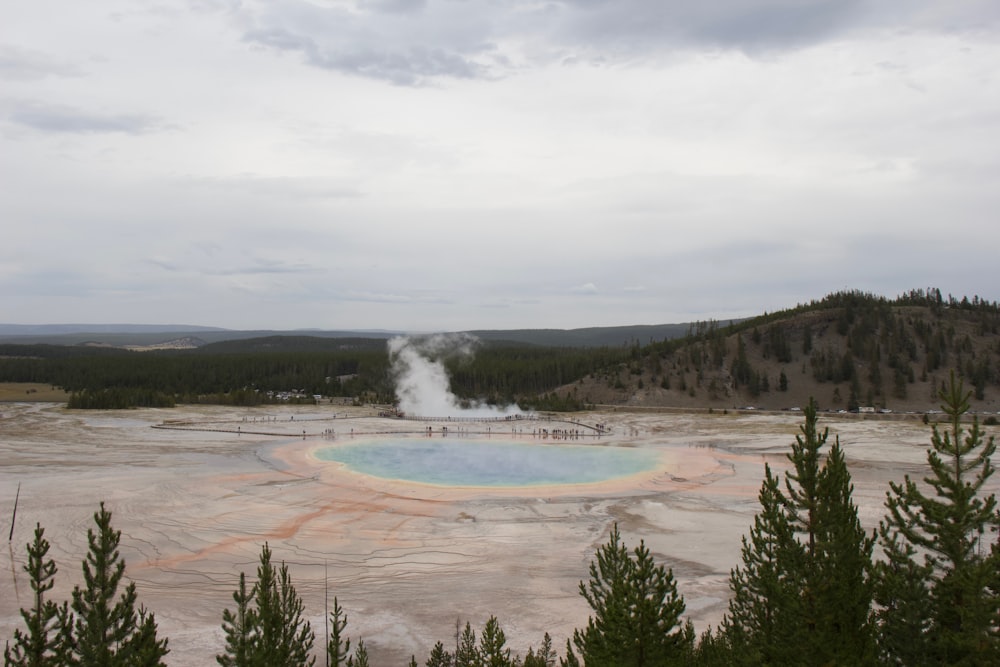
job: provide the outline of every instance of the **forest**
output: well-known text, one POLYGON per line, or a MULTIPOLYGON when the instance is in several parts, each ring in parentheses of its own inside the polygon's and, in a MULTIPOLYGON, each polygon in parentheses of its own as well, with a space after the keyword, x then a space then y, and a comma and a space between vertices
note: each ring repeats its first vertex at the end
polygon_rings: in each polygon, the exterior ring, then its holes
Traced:
MULTIPOLYGON (((952 371, 972 388, 976 408, 1000 402, 1000 305, 975 297, 946 297, 934 288, 914 290, 892 300, 858 291, 837 292, 817 301, 725 325, 713 321, 693 323, 678 337, 612 346, 591 347, 542 345, 521 341, 480 340, 473 358, 442 357, 456 397, 494 404, 516 404, 527 410, 577 410, 596 405, 629 405, 725 408, 747 405, 775 409, 800 406, 813 396, 823 409, 851 411, 863 406, 922 412, 934 407, 939 391, 952 371)), ((195 349, 135 352, 117 347, 0 344, 0 381, 45 383, 70 391, 70 408, 164 407, 180 403, 211 403, 249 406, 285 400, 278 393, 292 393, 311 403, 314 396, 351 398, 359 403, 392 404, 395 400, 393 374, 385 339, 280 335, 208 344, 195 349)), ((553 332, 546 330, 543 340, 555 340, 553 332)))
MULTIPOLYGON (((977 419, 965 422, 972 393, 952 374, 939 396, 944 419, 931 425, 926 470, 916 479, 906 476, 888 486, 883 519, 870 535, 861 527, 849 472, 838 440, 829 443, 813 401, 806 406, 799 432, 787 453, 789 471, 777 475, 767 466, 758 497, 760 506, 740 546, 741 563, 730 572, 728 611, 720 624, 697 635, 685 617, 685 600, 669 567, 656 561, 643 541, 629 549, 614 526, 578 588, 592 611, 585 627, 577 628, 557 649, 548 633, 523 656, 512 653, 499 620, 493 615, 478 632, 467 622, 451 644, 437 641, 427 656, 411 656, 407 666, 446 667, 641 667, 682 665, 984 665, 1000 663, 1000 513, 995 496, 982 490, 993 473, 994 438, 986 437, 977 419)), ((58 571, 42 526, 37 526, 24 565, 34 594, 4 652, 5 665, 161 666, 170 653, 169 638, 160 636, 154 612, 139 604, 135 583, 125 583, 125 564, 118 552, 121 537, 102 502, 87 536, 89 548, 82 566, 83 584, 73 588, 71 601, 57 602, 47 597, 58 571)), ((276 564, 269 544, 263 546, 255 576, 241 573, 232 596, 232 606, 219 613, 225 640, 215 659, 222 666, 368 666, 371 661, 365 639, 348 635, 348 614, 335 597, 322 637, 310 625, 286 564, 276 564)))
MULTIPOLYGON (((302 395, 311 403, 314 395, 357 398, 358 402, 387 404, 394 402, 394 385, 384 340, 366 339, 353 340, 279 336, 258 339, 211 344, 192 351, 131 352, 119 349, 41 345, 0 345, 0 381, 49 383, 71 392, 69 408, 165 407, 178 403, 203 403, 255 405, 279 401, 275 393, 291 391, 302 395)), ((520 344, 484 343, 470 362, 447 361, 454 393, 463 398, 474 397, 489 404, 522 402, 531 407, 541 407, 547 391, 624 359, 626 351, 603 348, 552 348, 520 344)), ((580 404, 557 406, 575 410, 580 404)))

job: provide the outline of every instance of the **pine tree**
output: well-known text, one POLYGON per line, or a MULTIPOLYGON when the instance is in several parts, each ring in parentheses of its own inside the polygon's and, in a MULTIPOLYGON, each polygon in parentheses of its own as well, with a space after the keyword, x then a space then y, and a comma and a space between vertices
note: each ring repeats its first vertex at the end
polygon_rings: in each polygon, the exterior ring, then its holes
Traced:
POLYGON ((868 664, 874 660, 874 631, 871 619, 872 586, 869 574, 874 539, 867 536, 860 523, 852 497, 853 488, 838 438, 821 468, 820 451, 828 440, 828 429, 818 432, 816 403, 811 399, 804 412, 805 422, 788 457, 794 468, 786 474, 786 498, 792 523, 804 542, 804 566, 801 570, 803 622, 812 650, 811 664, 868 664))
POLYGON ((785 477, 785 491, 767 466, 760 496, 762 510, 756 517, 749 541, 744 537, 742 551, 743 567, 734 570, 729 581, 734 594, 720 632, 735 661, 745 664, 862 665, 874 662, 874 630, 871 615, 872 583, 869 571, 874 540, 865 534, 851 497, 853 489, 839 441, 834 444, 821 467, 821 450, 828 438, 828 430, 817 431, 816 405, 812 400, 804 411, 805 421, 788 457, 792 466, 785 477))
POLYGON ((556 651, 553 649, 551 636, 546 632, 543 637, 542 643, 535 655, 540 660, 540 667, 554 667, 557 657, 556 651))
POLYGON ((349 658, 347 663, 348 667, 369 667, 369 662, 367 649, 363 640, 361 640, 356 647, 354 654, 351 658, 349 658))
POLYGON ((250 606, 253 602, 255 593, 254 589, 247 591, 245 573, 241 572, 238 590, 233 593, 233 598, 236 605, 236 611, 232 612, 227 608, 223 613, 223 628, 226 638, 226 653, 217 656, 216 660, 223 667, 243 667, 249 664, 257 624, 255 610, 250 606))
POLYGON ((970 394, 953 375, 940 396, 949 427, 943 431, 934 424, 927 458, 931 474, 923 480, 933 493, 926 493, 907 476, 901 484, 891 483, 886 498, 887 515, 879 527, 880 543, 887 557, 877 566, 880 642, 883 660, 896 664, 995 664, 1000 658, 1000 591, 998 585, 1000 550, 995 543, 985 550, 982 545, 983 536, 1000 529, 1000 516, 995 495, 982 496, 984 485, 994 472, 991 459, 997 449, 993 438, 986 439, 975 417, 967 430, 961 421, 969 409, 970 394))
POLYGON ((443 645, 439 640, 432 650, 428 660, 425 664, 428 667, 452 667, 453 663, 453 659, 450 653, 444 649, 443 645))
POLYGON ((556 653, 552 647, 552 640, 549 634, 545 633, 542 643, 537 652, 530 646, 528 653, 525 657, 523 663, 523 667, 554 667, 557 658, 556 653))
POLYGON ((161 660, 168 652, 166 639, 157 639, 155 619, 152 614, 137 614, 135 605, 137 596, 134 582, 129 583, 115 603, 114 599, 124 574, 125 564, 119 555, 120 532, 111 528, 111 513, 106 510, 102 501, 99 511, 93 515, 98 531, 88 530, 89 551, 82 565, 86 588, 76 587, 73 592, 72 610, 75 614, 74 632, 73 663, 84 667, 116 667, 120 665, 134 665, 138 659, 144 665, 158 666, 163 664, 161 660))
POLYGON ((54 561, 46 558, 50 545, 44 537, 44 529, 37 523, 33 542, 27 544, 28 562, 23 568, 29 575, 34 604, 30 610, 20 609, 27 631, 15 630, 13 646, 7 645, 4 654, 6 667, 54 667, 67 664, 72 646, 72 618, 65 602, 61 607, 46 597, 46 593, 52 589, 57 568, 54 561))
POLYGON ((874 567, 875 587, 874 599, 879 608, 876 615, 879 657, 886 664, 917 667, 926 664, 934 664, 928 645, 930 634, 932 613, 928 590, 933 568, 920 560, 916 549, 883 521, 879 528, 879 537, 884 556, 874 567))
POLYGON ((480 663, 483 667, 511 667, 511 651, 506 646, 506 637, 495 616, 491 616, 487 622, 481 635, 479 647, 480 663))
POLYGON ((741 549, 743 565, 731 571, 730 586, 733 593, 727 614, 720 629, 721 642, 730 649, 732 664, 760 665, 765 664, 792 664, 799 650, 801 611, 799 563, 803 561, 802 546, 795 540, 794 532, 785 509, 785 500, 781 492, 779 477, 773 475, 770 466, 765 465, 765 478, 758 497, 762 509, 755 517, 749 540, 744 535, 741 549))
POLYGON ((276 667, 309 666, 314 665, 314 658, 308 656, 314 642, 314 634, 308 621, 302 618, 304 607, 291 581, 287 566, 284 562, 277 571, 272 564, 270 547, 265 543, 261 555, 257 573, 256 596, 256 618, 259 634, 254 648, 255 658, 263 665, 276 667))
POLYGON ((560 659, 560 667, 581 667, 581 663, 573 651, 571 643, 569 639, 566 640, 566 653, 565 657, 560 659))
POLYGON ((816 593, 817 640, 823 643, 825 664, 873 664, 876 656, 875 627, 872 605, 874 590, 871 567, 874 539, 862 526, 853 499, 853 487, 843 452, 838 439, 829 451, 819 479, 819 493, 823 500, 818 507, 814 567, 808 571, 813 576, 813 587, 816 593))
POLYGON ((138 612, 137 632, 134 637, 134 648, 127 662, 130 667, 159 667, 163 664, 160 659, 168 652, 166 648, 167 640, 163 639, 162 641, 157 639, 157 627, 154 615, 140 605, 138 612))
POLYGON ((331 667, 338 667, 347 661, 350 651, 350 639, 343 634, 347 624, 347 616, 340 604, 335 596, 333 610, 330 614, 330 634, 327 646, 327 664, 331 667))
MULTIPOLYGON (((681 661, 693 640, 681 624, 680 617, 685 608, 683 599, 678 593, 672 573, 655 564, 648 549, 642 541, 631 556, 622 542, 615 524, 608 543, 600 548, 590 567, 590 581, 586 584, 580 581, 580 592, 594 610, 586 629, 574 631, 573 640, 585 664, 595 665, 640 667, 669 664, 681 661)), ((569 651, 566 661, 576 660, 575 654, 569 651)))
POLYGON ((722 633, 714 634, 712 629, 708 628, 703 633, 694 647, 691 657, 688 663, 689 667, 716 667, 720 665, 733 665, 741 663, 733 659, 733 652, 727 643, 726 638, 722 633))
POLYGON ((227 639, 226 653, 217 657, 217 662, 225 667, 312 667, 316 661, 310 654, 315 638, 309 622, 303 618, 304 606, 293 585, 285 563, 277 570, 271 562, 272 553, 267 543, 262 548, 257 574, 257 580, 249 592, 246 588, 245 574, 241 573, 240 585, 233 597, 237 605, 235 613, 225 609, 223 616, 223 626, 227 639))
POLYGON ((467 622, 459 640, 454 659, 454 663, 455 667, 481 667, 481 658, 477 645, 475 632, 473 631, 469 622, 467 622))

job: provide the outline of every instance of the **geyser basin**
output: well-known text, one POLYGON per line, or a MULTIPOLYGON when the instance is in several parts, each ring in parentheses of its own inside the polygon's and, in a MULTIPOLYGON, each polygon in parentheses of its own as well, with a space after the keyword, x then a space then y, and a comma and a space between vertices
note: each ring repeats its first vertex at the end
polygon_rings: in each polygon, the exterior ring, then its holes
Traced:
POLYGON ((321 460, 341 462, 352 470, 377 477, 446 486, 503 487, 595 483, 624 477, 653 469, 659 461, 657 453, 649 450, 603 446, 559 445, 449 437, 437 439, 404 438, 364 441, 319 449, 314 454, 321 460))

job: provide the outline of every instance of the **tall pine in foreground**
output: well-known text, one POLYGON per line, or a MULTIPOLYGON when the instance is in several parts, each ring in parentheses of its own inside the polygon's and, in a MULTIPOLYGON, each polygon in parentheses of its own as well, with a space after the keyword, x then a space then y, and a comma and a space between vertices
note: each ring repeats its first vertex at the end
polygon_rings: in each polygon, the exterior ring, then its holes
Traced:
POLYGON ((76 587, 72 594, 72 609, 75 615, 73 630, 74 645, 71 664, 87 667, 161 667, 163 657, 168 653, 167 640, 157 638, 155 617, 143 609, 136 610, 137 595, 134 582, 128 583, 122 593, 115 599, 124 574, 125 564, 119 554, 120 531, 115 531, 111 526, 111 514, 101 502, 99 511, 94 514, 97 530, 88 530, 89 551, 82 565, 85 587, 76 587))
POLYGON ((266 543, 262 548, 256 581, 250 591, 246 590, 245 574, 241 573, 240 586, 233 596, 237 611, 224 610, 223 627, 226 637, 226 653, 217 656, 217 662, 224 667, 312 667, 316 661, 310 654, 315 639, 315 635, 308 620, 303 617, 304 606, 293 585, 286 564, 276 568, 271 561, 272 552, 266 543))
POLYGON ((773 475, 770 466, 765 466, 765 478, 758 496, 761 508, 755 517, 749 538, 743 536, 741 552, 743 565, 733 570, 730 576, 730 586, 733 596, 716 640, 728 648, 732 664, 755 665, 792 664, 801 647, 798 643, 802 611, 800 595, 802 588, 799 564, 804 561, 802 546, 796 540, 786 510, 779 477, 773 475))
POLYGON ((506 637, 495 616, 490 616, 480 636, 479 655, 479 661, 482 667, 512 667, 511 650, 506 647, 506 637))
POLYGON ((901 484, 891 483, 886 496, 887 515, 879 528, 880 543, 887 557, 876 566, 881 658, 889 664, 909 665, 938 664, 999 664, 998 632, 1000 628, 1000 550, 994 540, 1000 525, 995 495, 982 496, 983 486, 995 471, 990 460, 996 449, 993 436, 986 440, 976 417, 967 430, 963 424, 971 395, 952 374, 949 385, 939 394, 948 425, 944 431, 934 424, 927 459, 931 474, 923 479, 927 492, 907 475, 901 484))
POLYGON ((236 611, 224 610, 222 627, 226 638, 226 652, 216 657, 217 662, 223 667, 243 667, 250 664, 250 658, 252 647, 252 635, 257 624, 255 611, 252 606, 255 589, 247 590, 245 573, 241 572, 238 589, 233 593, 233 599, 236 604, 236 611))
POLYGON ((57 568, 54 561, 46 558, 50 545, 44 537, 44 529, 37 523, 33 542, 27 545, 28 560, 23 569, 28 573, 33 596, 33 605, 31 609, 22 609, 21 614, 27 631, 15 630, 12 646, 5 647, 4 657, 5 667, 54 667, 68 664, 72 641, 71 615, 65 602, 60 606, 46 598, 46 593, 52 589, 57 568))
POLYGON ((329 630, 326 652, 326 667, 339 667, 347 662, 350 652, 350 640, 345 634, 347 623, 347 614, 339 604, 338 599, 335 595, 333 609, 329 614, 328 626, 329 630))
MULTIPOLYGON (((596 560, 590 564, 590 581, 586 584, 580 582, 580 592, 594 610, 585 629, 574 631, 573 641, 585 665, 607 667, 647 667, 682 664, 692 652, 694 637, 690 626, 682 624, 681 617, 685 609, 683 597, 679 595, 672 572, 654 564, 650 551, 643 542, 630 554, 621 540, 616 524, 607 543, 598 549, 596 560)), ((578 664, 574 652, 567 645, 567 656, 563 664, 578 664)))
POLYGON ((743 565, 732 571, 730 581, 733 597, 717 638, 728 650, 733 664, 866 665, 875 662, 875 642, 871 606, 873 591, 870 568, 874 539, 865 534, 852 499, 853 488, 838 439, 824 459, 821 451, 828 439, 828 430, 818 431, 816 405, 812 400, 804 411, 804 422, 788 456, 791 465, 783 486, 767 466, 760 494, 761 511, 756 515, 749 539, 744 536, 742 552, 743 565))
POLYGON ((257 612, 256 619, 260 627, 259 641, 256 647, 258 654, 265 664, 273 667, 312 666, 315 660, 310 655, 315 636, 308 621, 303 618, 304 606, 291 581, 287 565, 283 562, 277 570, 270 562, 271 553, 266 543, 262 551, 256 591, 257 612))

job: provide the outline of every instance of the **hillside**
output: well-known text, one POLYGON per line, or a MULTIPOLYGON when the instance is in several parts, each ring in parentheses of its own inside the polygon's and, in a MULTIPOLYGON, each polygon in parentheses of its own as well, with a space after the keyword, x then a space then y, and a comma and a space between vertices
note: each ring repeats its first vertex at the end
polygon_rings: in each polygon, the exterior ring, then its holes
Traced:
POLYGON ((725 327, 712 322, 696 324, 684 338, 632 349, 631 360, 561 387, 556 394, 586 403, 642 407, 734 408, 747 406, 779 410, 803 406, 814 396, 821 409, 836 410, 867 406, 898 412, 924 412, 938 408, 937 391, 953 370, 974 393, 972 410, 996 413, 1000 408, 1000 315, 997 304, 978 300, 943 298, 938 290, 918 290, 894 300, 856 292, 833 294, 817 302, 725 327))

